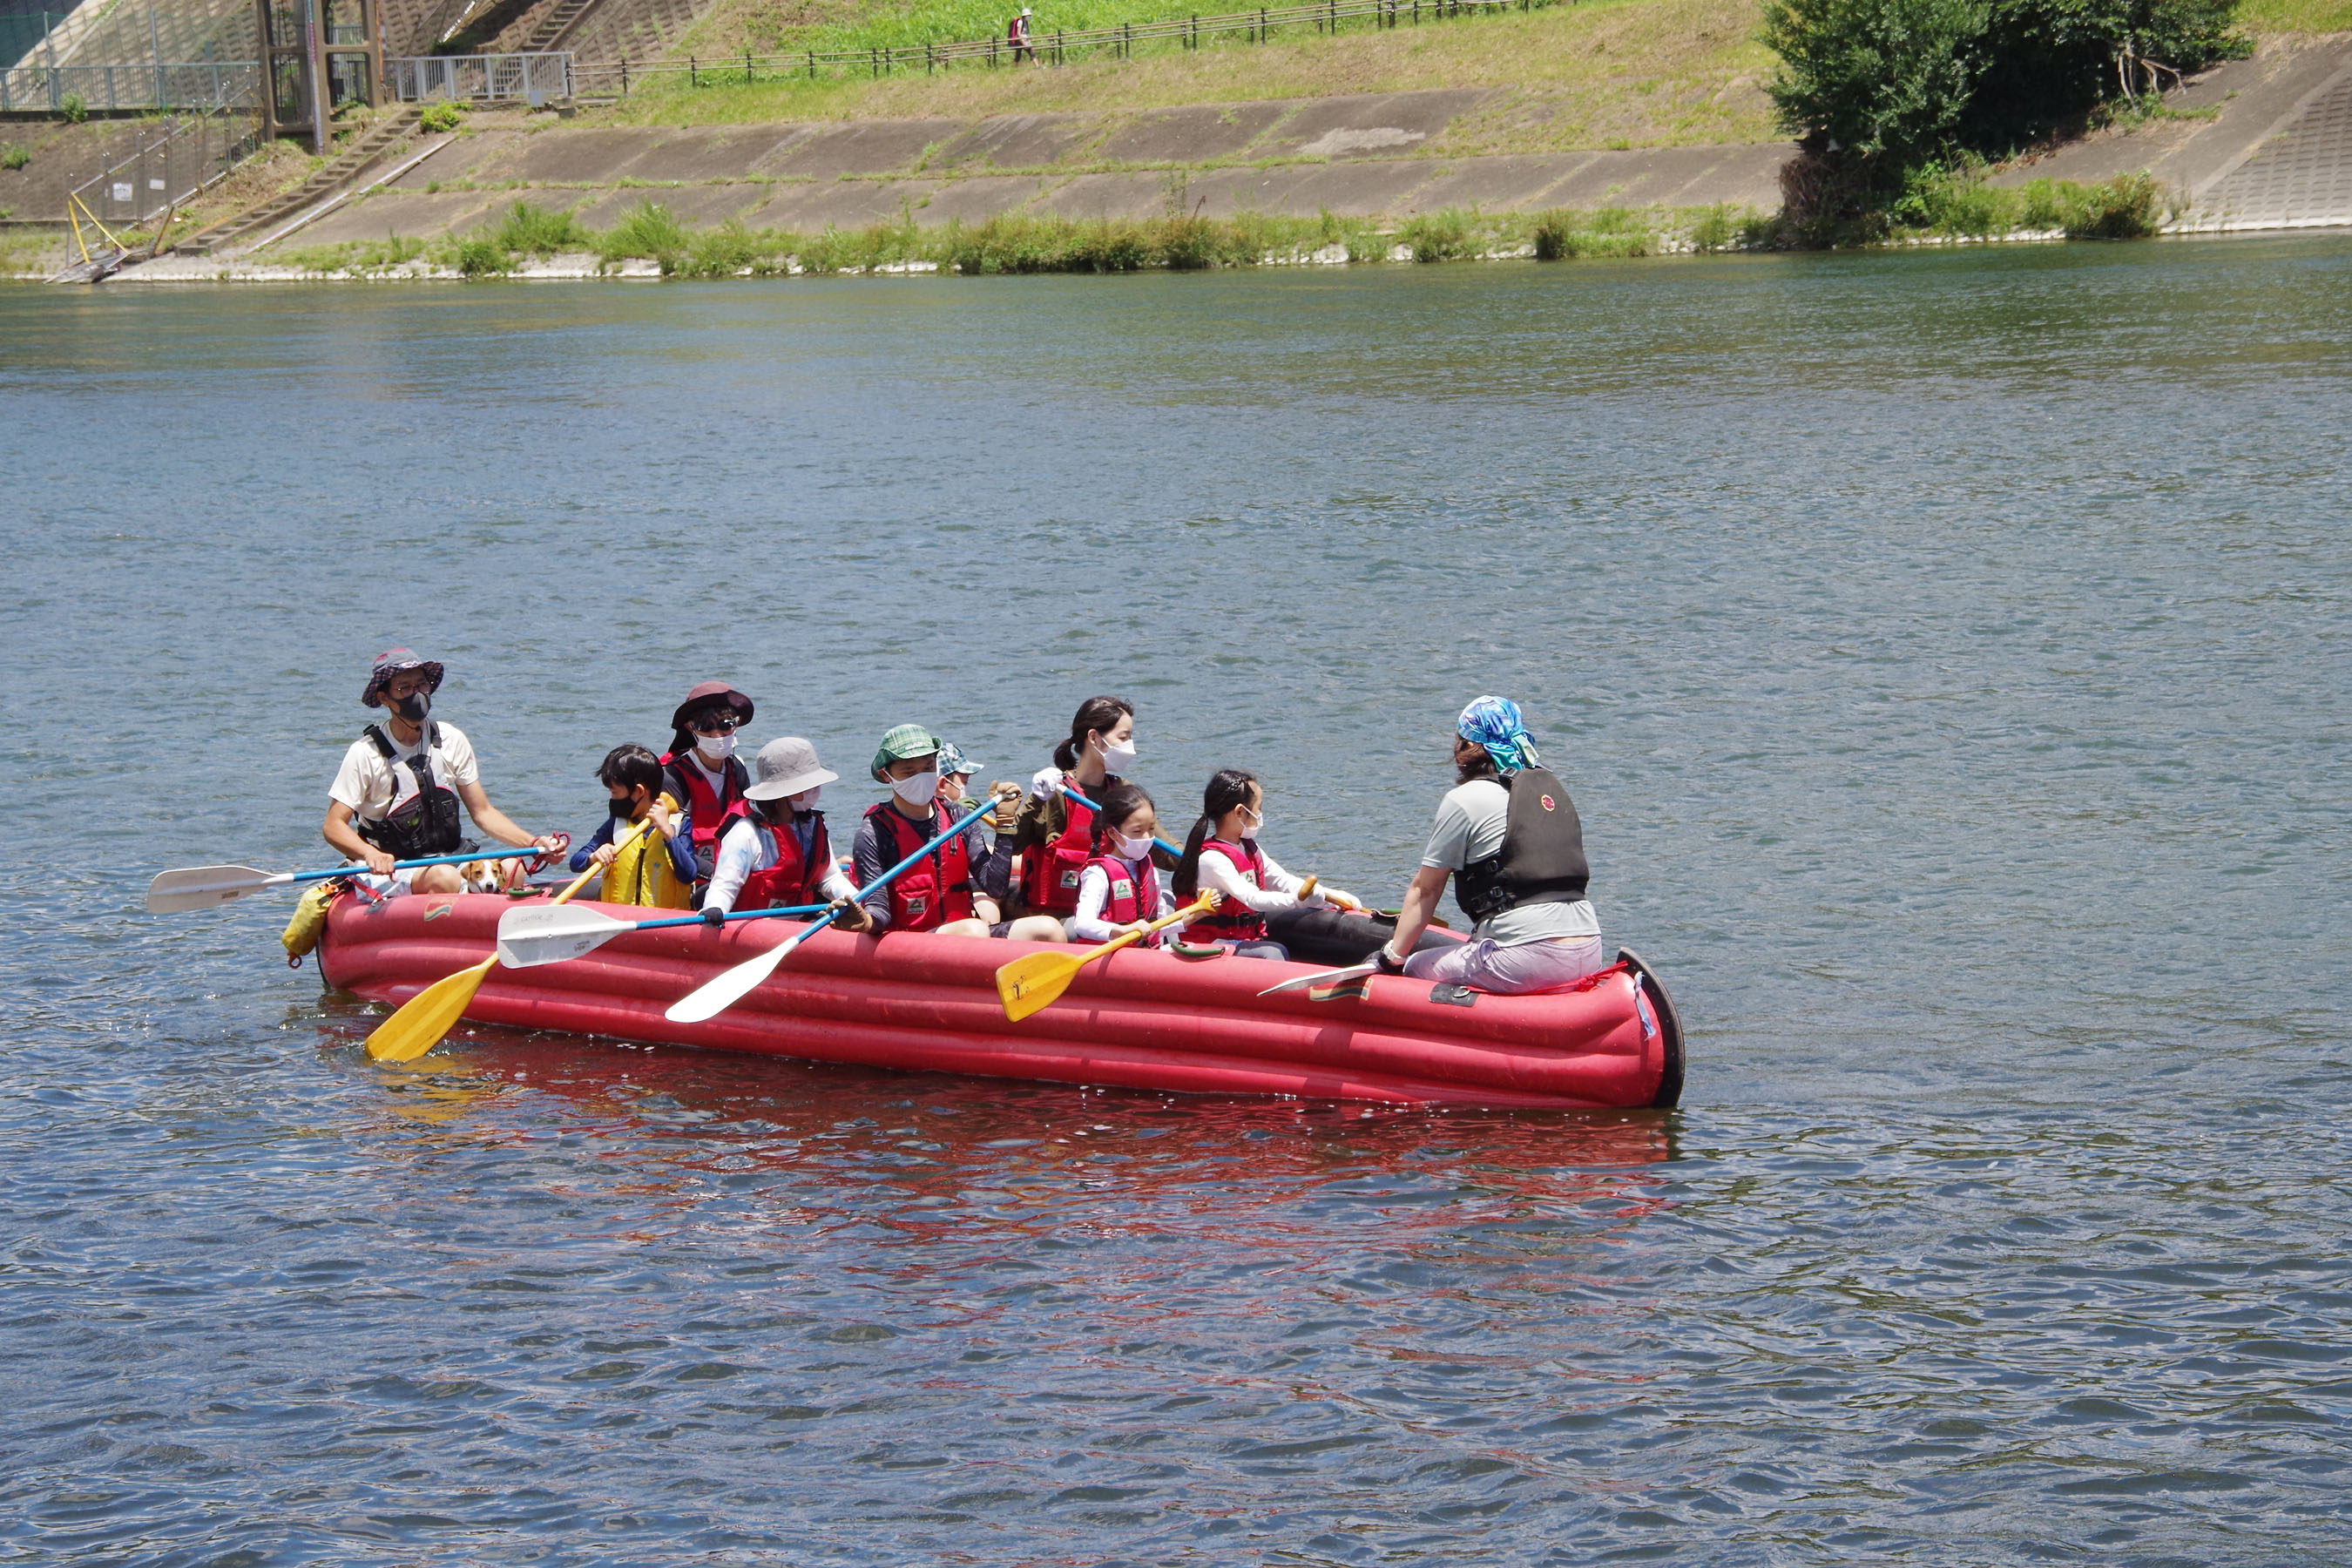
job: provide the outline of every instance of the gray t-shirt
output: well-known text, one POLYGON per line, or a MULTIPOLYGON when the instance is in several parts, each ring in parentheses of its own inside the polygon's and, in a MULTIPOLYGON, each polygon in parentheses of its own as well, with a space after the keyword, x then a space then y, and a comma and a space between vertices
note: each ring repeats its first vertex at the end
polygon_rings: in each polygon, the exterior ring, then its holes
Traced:
MULTIPOLYGON (((1510 794, 1496 780, 1482 778, 1454 787, 1440 803, 1422 865, 1455 871, 1497 852, 1503 844, 1510 794)), ((1583 939, 1597 937, 1600 930, 1595 910, 1588 900, 1569 903, 1542 903, 1521 906, 1477 924, 1475 934, 1506 946, 1560 938, 1583 939)))

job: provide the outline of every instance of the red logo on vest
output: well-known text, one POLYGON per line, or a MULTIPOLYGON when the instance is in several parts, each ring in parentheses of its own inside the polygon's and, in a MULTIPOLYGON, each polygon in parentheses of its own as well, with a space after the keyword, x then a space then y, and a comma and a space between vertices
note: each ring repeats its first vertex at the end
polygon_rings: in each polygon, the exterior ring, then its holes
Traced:
POLYGON ((1555 809, 1554 798, 1548 795, 1539 796, 1541 806, 1545 811, 1549 812, 1555 809))

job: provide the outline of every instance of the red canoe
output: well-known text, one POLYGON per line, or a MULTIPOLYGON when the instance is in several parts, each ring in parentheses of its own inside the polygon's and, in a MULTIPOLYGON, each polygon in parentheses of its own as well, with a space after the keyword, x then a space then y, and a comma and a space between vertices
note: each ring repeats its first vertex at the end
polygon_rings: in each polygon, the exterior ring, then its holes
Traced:
MULTIPOLYGON (((522 969, 494 967, 466 1015, 484 1022, 630 1040, 878 1067, 1177 1091, 1502 1108, 1666 1107, 1676 1103, 1684 1075, 1681 1028, 1664 986, 1629 952, 1577 992, 1501 997, 1389 976, 1373 979, 1364 998, 1315 1002, 1301 992, 1261 998, 1259 991, 1312 968, 1229 956, 1198 960, 1130 948, 1086 968, 1060 1001, 1018 1024, 1006 1020, 993 986, 996 968, 1036 945, 912 933, 869 938, 827 930, 806 941, 772 978, 719 1016, 698 1026, 669 1023, 664 1009, 702 984, 800 929, 782 921, 624 934, 578 960, 522 969)), ((334 904, 317 956, 329 984, 370 1000, 394 1005, 493 952, 499 919, 515 901, 495 895, 404 896, 369 906, 348 895, 334 904)), ((644 910, 591 904, 616 920, 643 919, 644 910)))

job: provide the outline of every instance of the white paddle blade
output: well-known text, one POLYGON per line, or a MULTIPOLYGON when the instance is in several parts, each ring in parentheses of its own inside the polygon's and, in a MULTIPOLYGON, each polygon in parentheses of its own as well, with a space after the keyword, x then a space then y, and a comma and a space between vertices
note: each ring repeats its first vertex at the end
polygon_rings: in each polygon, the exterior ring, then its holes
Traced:
POLYGON ((1278 984, 1259 993, 1263 996, 1307 989, 1318 985, 1374 973, 1378 969, 1377 963, 1367 963, 1362 964, 1308 974, 1278 984))
POLYGON ((664 1016, 670 1021, 679 1023, 699 1023, 713 1017, 747 994, 772 974, 793 950, 818 927, 814 927, 790 937, 772 950, 730 969, 670 1006, 664 1016))
POLYGON ((614 937, 635 929, 634 925, 578 906, 551 904, 512 907, 501 915, 498 930, 497 954, 502 966, 518 969, 562 962, 584 955, 614 937))
POLYGON ((172 913, 216 907, 243 895, 267 888, 291 884, 291 874, 270 872, 243 866, 224 865, 168 870, 154 877, 148 889, 146 906, 151 913, 172 913))

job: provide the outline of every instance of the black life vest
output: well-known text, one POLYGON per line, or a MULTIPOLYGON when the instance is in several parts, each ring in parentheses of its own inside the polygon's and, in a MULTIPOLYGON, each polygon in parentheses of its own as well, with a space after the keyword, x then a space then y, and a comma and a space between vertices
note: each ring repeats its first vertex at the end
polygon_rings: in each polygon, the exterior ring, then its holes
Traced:
POLYGON ((353 816, 352 827, 363 841, 401 859, 423 858, 457 853, 461 845, 460 798, 438 781, 432 768, 431 752, 438 739, 438 722, 426 721, 419 750, 410 758, 399 759, 396 746, 380 726, 369 725, 362 735, 393 767, 394 806, 378 821, 353 816), (397 770, 404 763, 415 778, 417 792, 404 802, 400 796, 397 770))
POLYGON ((1502 847, 1494 854, 1462 868, 1456 875, 1456 899, 1465 914, 1481 923, 1524 904, 1572 903, 1586 899, 1589 873, 1578 814, 1563 784, 1549 769, 1528 768, 1498 779, 1510 796, 1502 847))

